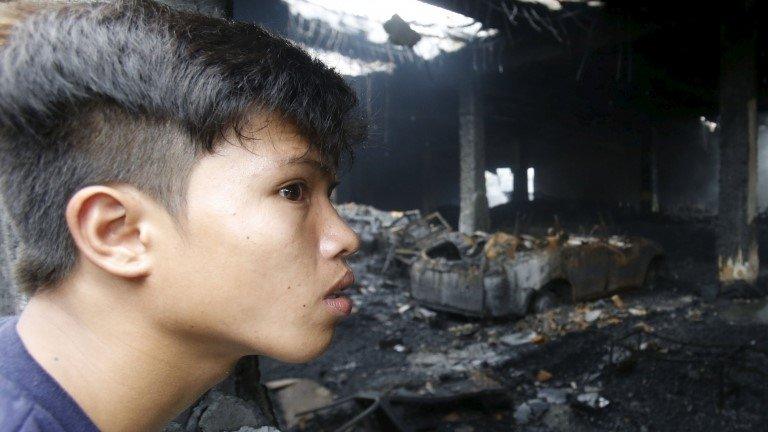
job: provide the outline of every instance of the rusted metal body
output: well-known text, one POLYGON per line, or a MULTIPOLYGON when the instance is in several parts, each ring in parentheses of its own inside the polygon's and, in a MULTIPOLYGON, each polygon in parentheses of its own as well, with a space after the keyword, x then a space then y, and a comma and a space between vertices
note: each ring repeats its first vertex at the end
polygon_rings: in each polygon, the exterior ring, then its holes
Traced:
POLYGON ((413 211, 406 212, 386 211, 379 210, 374 207, 352 203, 336 205, 336 209, 341 217, 346 221, 359 236, 363 250, 372 251, 377 250, 387 244, 388 240, 386 236, 392 226, 404 219, 413 218, 420 218, 421 214, 413 215, 413 211))
POLYGON ((619 290, 643 286, 652 261, 662 256, 662 249, 652 241, 637 237, 618 237, 568 236, 563 233, 547 237, 517 236, 500 232, 492 235, 480 234, 470 237, 455 233, 445 236, 422 251, 418 259, 412 262, 410 272, 412 296, 421 303, 432 308, 474 316, 495 317, 527 314, 535 297, 556 287, 565 300, 575 301, 603 297, 619 290))
POLYGON ((441 236, 451 232, 452 228, 439 213, 435 212, 423 217, 419 210, 396 211, 382 211, 370 206, 350 203, 336 205, 337 211, 359 236, 363 250, 370 251, 386 250, 387 254, 383 271, 395 260, 409 266, 418 256, 421 250, 433 243, 441 236))
POLYGON ((403 213, 402 217, 393 222, 386 232, 386 241, 389 245, 382 272, 386 272, 395 259, 406 265, 410 265, 420 256, 420 251, 437 241, 441 237, 451 233, 451 227, 439 213, 435 212, 422 218, 419 210, 413 210, 403 213))

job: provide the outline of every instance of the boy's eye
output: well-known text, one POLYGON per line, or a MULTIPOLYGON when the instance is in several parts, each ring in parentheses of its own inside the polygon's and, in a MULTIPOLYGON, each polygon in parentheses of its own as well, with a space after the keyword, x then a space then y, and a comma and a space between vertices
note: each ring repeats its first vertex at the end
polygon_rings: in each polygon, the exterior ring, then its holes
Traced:
POLYGON ((282 187, 279 191, 279 194, 283 197, 291 201, 299 201, 303 199, 305 194, 305 186, 300 183, 296 183, 282 187))

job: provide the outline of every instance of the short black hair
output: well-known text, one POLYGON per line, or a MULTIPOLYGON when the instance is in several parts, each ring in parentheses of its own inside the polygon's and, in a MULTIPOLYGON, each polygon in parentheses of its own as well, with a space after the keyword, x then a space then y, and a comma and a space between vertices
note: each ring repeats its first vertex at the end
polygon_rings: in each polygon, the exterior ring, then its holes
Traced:
POLYGON ((123 0, 114 2, 62 3, 8 3, 0 5, 0 180, 4 207, 21 240, 14 275, 19 288, 27 294, 58 284, 75 266, 77 252, 63 216, 69 199, 77 190, 92 184, 128 183, 153 196, 174 214, 182 209, 188 175, 198 158, 213 151, 227 133, 240 131, 255 114, 268 113, 290 123, 327 162, 337 167, 341 159, 351 160, 354 146, 365 137, 365 123, 357 115, 355 93, 339 75, 293 44, 255 25, 178 11, 148 0, 123 0))

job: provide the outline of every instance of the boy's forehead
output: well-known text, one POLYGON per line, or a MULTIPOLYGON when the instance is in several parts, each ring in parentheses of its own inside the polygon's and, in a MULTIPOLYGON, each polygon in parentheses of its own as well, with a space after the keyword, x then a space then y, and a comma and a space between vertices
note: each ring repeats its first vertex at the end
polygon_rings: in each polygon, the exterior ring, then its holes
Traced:
POLYGON ((282 167, 301 165, 317 170, 330 177, 335 179, 336 171, 334 163, 324 158, 319 149, 310 145, 308 139, 299 133, 295 127, 289 122, 285 121, 274 115, 269 116, 255 115, 238 134, 236 138, 240 145, 252 155, 271 165, 282 167))
POLYGON ((318 155, 318 151, 311 151, 309 152, 305 151, 301 155, 282 158, 278 162, 280 166, 301 165, 305 165, 331 175, 335 175, 335 170, 332 165, 325 163, 318 155))

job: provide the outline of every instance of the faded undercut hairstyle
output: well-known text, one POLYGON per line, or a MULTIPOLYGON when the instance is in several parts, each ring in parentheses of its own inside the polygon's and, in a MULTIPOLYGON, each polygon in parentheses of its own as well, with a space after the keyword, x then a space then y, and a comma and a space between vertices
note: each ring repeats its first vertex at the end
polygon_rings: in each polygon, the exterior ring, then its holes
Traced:
POLYGON ((3 205, 20 242, 14 267, 14 279, 21 291, 31 296, 38 289, 56 286, 75 266, 77 251, 65 221, 65 207, 75 191, 94 184, 130 184, 157 200, 175 217, 183 210, 186 186, 191 169, 199 158, 214 151, 227 133, 240 131, 255 113, 274 114, 291 124, 329 164, 338 165, 341 158, 351 158, 353 145, 364 138, 364 124, 356 115, 357 97, 340 76, 287 41, 272 35, 256 25, 229 21, 182 12, 145 0, 118 2, 65 3, 0 3, 0 191, 3 205))

